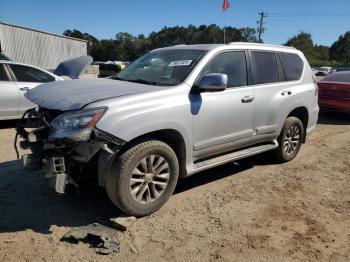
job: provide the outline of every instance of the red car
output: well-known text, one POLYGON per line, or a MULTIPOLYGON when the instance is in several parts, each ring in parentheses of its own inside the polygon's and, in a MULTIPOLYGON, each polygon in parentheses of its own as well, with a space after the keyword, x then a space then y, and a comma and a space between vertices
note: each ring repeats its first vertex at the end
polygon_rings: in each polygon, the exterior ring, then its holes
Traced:
POLYGON ((338 72, 330 75, 324 78, 318 83, 319 91, 319 100, 318 100, 320 108, 327 109, 331 109, 350 112, 350 72, 338 72))

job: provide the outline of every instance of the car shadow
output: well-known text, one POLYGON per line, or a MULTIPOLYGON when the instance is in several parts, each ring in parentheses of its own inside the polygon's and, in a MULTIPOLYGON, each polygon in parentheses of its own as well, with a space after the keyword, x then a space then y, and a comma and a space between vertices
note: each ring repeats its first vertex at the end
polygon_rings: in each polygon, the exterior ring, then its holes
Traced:
POLYGON ((1 121, 0 122, 0 129, 5 129, 16 128, 19 122, 19 120, 3 120, 1 121))
POLYGON ((318 124, 325 125, 350 125, 350 113, 335 111, 333 111, 321 110, 319 115, 318 124))
POLYGON ((70 189, 69 194, 59 195, 48 185, 48 181, 44 176, 41 171, 32 172, 28 171, 22 171, 18 160, 8 162, 0 163, 0 233, 5 232, 12 232, 23 231, 28 229, 45 234, 51 233, 50 229, 52 225, 68 227, 76 227, 90 224, 99 220, 118 216, 120 212, 109 200, 104 190, 95 189, 85 193, 70 189))
POLYGON ((203 186, 212 182, 216 181, 232 176, 237 175, 244 171, 248 170, 256 166, 267 165, 276 165, 278 164, 274 159, 269 152, 249 157, 235 162, 231 162, 227 164, 214 168, 195 174, 187 178, 181 179, 179 181, 174 194, 181 193, 196 187, 203 186))
MULTIPOLYGON (((97 221, 105 221, 109 218, 118 216, 122 213, 110 202, 103 188, 95 188, 87 193, 82 193, 76 190, 70 190, 66 195, 59 195, 48 185, 48 181, 44 176, 41 171, 22 171, 18 160, 0 163, 0 233, 5 233, 30 230, 44 234, 51 234, 51 226, 74 227, 85 226, 97 221)), ((262 161, 259 156, 243 160, 238 163, 231 163, 197 174, 185 179, 180 180, 176 189, 175 194, 176 194, 234 175, 251 168, 262 161)))

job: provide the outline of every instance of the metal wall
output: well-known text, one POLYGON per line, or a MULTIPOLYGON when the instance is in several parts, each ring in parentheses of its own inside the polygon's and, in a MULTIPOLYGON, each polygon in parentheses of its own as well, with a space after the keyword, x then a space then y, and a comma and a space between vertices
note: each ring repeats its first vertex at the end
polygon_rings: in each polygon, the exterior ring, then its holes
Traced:
POLYGON ((60 62, 83 55, 87 55, 87 41, 61 36, 48 33, 31 29, 3 23, 0 23, 0 40, 2 52, 14 61, 34 65, 46 69, 55 69, 60 62))

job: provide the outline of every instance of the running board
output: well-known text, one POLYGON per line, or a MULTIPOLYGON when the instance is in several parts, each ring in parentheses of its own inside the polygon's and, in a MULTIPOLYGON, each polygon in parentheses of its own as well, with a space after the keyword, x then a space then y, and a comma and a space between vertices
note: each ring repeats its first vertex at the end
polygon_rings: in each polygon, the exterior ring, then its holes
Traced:
POLYGON ((226 163, 232 162, 238 160, 251 156, 268 151, 275 149, 279 146, 278 145, 277 141, 272 142, 274 143, 265 144, 253 147, 248 148, 231 153, 203 161, 197 163, 193 165, 193 172, 195 173, 211 168, 222 165, 226 163))

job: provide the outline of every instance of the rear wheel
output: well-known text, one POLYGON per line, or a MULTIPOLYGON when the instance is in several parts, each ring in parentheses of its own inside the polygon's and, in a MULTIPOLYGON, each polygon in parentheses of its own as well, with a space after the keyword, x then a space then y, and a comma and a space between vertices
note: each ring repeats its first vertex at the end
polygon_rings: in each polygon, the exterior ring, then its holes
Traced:
POLYGON ((293 160, 297 155, 301 147, 303 141, 304 135, 304 128, 301 120, 295 117, 288 117, 284 124, 280 135, 278 138, 279 147, 275 151, 275 155, 277 159, 281 162, 287 162, 293 160))
POLYGON ((136 216, 144 216, 154 212, 160 208, 168 199, 174 191, 177 183, 179 171, 178 161, 175 153, 170 146, 160 141, 153 140, 145 141, 133 146, 122 154, 116 159, 106 177, 106 190, 109 197, 114 204, 125 213, 136 216))

